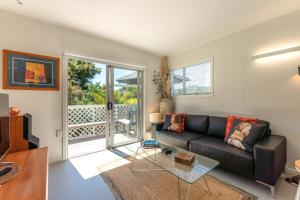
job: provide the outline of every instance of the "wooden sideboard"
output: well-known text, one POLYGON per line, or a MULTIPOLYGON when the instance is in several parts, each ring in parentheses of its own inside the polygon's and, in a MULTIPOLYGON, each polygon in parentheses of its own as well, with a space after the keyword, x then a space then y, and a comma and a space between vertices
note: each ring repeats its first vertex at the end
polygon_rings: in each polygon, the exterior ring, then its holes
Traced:
POLYGON ((48 147, 31 150, 27 150, 19 152, 8 154, 3 160, 3 162, 14 162, 18 164, 20 168, 20 172, 15 178, 8 182, 0 186, 0 199, 7 200, 47 200, 47 192, 48 184, 47 186, 48 178, 48 147))
POLYGON ((11 145, 9 153, 12 153, 26 150, 30 149, 27 147, 29 146, 28 141, 23 138, 23 126, 24 128, 23 119, 23 115, 20 115, 16 116, 10 116, 10 135, 11 145))
POLYGON ((31 133, 31 115, 27 114, 23 114, 19 115, 15 115, 17 116, 11 115, 10 118, 10 142, 11 144, 9 153, 13 153, 17 152, 31 149, 38 148, 39 144, 39 138, 38 138, 31 133), (29 117, 30 115, 30 119, 29 121, 29 117))

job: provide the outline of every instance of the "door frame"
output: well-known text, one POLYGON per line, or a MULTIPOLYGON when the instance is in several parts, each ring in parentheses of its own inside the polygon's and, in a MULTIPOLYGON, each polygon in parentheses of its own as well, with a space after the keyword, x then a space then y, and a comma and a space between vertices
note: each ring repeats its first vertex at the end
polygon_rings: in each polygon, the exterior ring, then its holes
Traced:
MULTIPOLYGON (((142 71, 142 78, 140 86, 142 87, 140 94, 142 102, 140 104, 141 108, 141 113, 139 113, 141 117, 140 124, 141 122, 140 129, 140 138, 137 139, 137 141, 132 141, 131 143, 139 141, 143 139, 143 133, 146 131, 145 127, 146 122, 145 121, 146 117, 145 106, 146 106, 145 101, 145 85, 146 81, 145 78, 146 68, 145 66, 141 66, 129 64, 122 63, 108 60, 82 56, 70 53, 64 53, 63 56, 62 80, 62 117, 62 125, 63 123, 62 132, 62 160, 68 160, 68 139, 67 135, 68 127, 68 74, 68 59, 79 59, 92 62, 101 63, 108 65, 117 66, 120 68, 135 70, 142 71)), ((106 129, 106 148, 109 148, 108 143, 109 136, 108 129, 106 129)), ((126 144, 118 144, 121 146, 126 144)), ((105 114, 108 115, 108 110, 105 114)), ((106 123, 106 127, 107 125, 109 123, 106 123)), ((112 147, 117 147, 116 145, 112 147)), ((108 72, 108 66, 107 69, 108 72)), ((108 82, 108 80, 105 81, 108 82)))

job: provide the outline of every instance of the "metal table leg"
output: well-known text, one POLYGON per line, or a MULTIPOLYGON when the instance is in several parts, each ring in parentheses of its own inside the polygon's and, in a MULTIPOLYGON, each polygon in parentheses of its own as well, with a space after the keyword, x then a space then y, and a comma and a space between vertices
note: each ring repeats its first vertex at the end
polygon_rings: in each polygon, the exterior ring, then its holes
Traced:
POLYGON ((180 200, 181 196, 180 195, 180 181, 179 177, 177 177, 178 181, 178 199, 180 200))
POLYGON ((191 184, 188 184, 188 189, 187 193, 186 200, 188 200, 190 192, 191 186, 191 184))
MULTIPOLYGON (((181 199, 180 192, 180 181, 179 177, 177 177, 178 183, 178 199, 180 200, 181 199)), ((191 188, 191 184, 188 184, 188 189, 186 197, 186 200, 190 199, 189 198, 191 188)))
MULTIPOLYGON (((164 168, 156 169, 144 169, 136 170, 133 168, 136 158, 140 149, 141 151, 142 149, 143 153, 147 154, 148 157, 151 161, 152 159, 153 164, 155 164, 156 158, 156 148, 154 148, 155 152, 155 156, 154 160, 147 152, 147 151, 144 150, 143 147, 138 147, 137 151, 136 152, 133 160, 131 164, 130 169, 133 171, 141 171, 139 172, 148 171, 167 171, 172 169, 162 169, 164 168)), ((143 157, 142 155, 141 157, 143 157)))
POLYGON ((131 164, 130 169, 133 170, 134 162, 135 164, 136 157, 140 148, 139 146, 136 152, 133 160, 131 164))
POLYGON ((203 176, 203 179, 205 183, 206 187, 208 191, 207 190, 208 194, 211 194, 211 192, 207 182, 205 176, 203 176))
POLYGON ((205 188, 201 186, 199 187, 198 185, 194 184, 194 188, 195 187, 200 190, 203 190, 209 194, 211 194, 211 190, 210 189, 207 181, 205 177, 206 176, 201 177, 203 178, 206 188, 205 188))

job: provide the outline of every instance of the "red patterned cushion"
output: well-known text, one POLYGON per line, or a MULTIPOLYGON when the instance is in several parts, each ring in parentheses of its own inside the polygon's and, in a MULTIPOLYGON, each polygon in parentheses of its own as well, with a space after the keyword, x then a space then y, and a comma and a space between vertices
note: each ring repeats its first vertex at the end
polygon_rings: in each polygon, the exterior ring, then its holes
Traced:
POLYGON ((186 113, 175 113, 176 115, 182 117, 180 118, 184 118, 182 120, 182 124, 181 125, 183 129, 184 132, 185 125, 186 113))
POLYGON ((225 136, 224 141, 226 141, 229 136, 230 130, 232 126, 233 123, 236 119, 241 121, 243 122, 247 122, 253 124, 257 123, 257 121, 258 119, 253 118, 249 118, 234 116, 228 116, 227 118, 227 122, 225 136))
POLYGON ((171 116, 171 124, 168 128, 168 130, 178 133, 182 133, 184 130, 184 125, 186 114, 187 113, 172 113, 171 116))

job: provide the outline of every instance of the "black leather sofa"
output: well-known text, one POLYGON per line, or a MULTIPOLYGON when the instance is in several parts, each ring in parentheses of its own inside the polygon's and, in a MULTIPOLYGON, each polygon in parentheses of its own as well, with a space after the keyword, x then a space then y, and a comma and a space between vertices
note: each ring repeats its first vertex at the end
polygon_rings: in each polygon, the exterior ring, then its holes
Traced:
POLYGON ((182 148, 216 160, 220 162, 219 167, 243 176, 254 178, 256 180, 270 186, 274 194, 274 186, 276 182, 285 169, 286 159, 286 138, 278 135, 271 135, 270 123, 259 119, 258 123, 265 123, 268 128, 261 140, 256 143, 253 149, 253 153, 248 152, 227 144, 224 140, 226 130, 227 118, 221 117, 202 115, 187 115, 185 122, 185 132, 181 133, 176 133, 166 130, 170 122, 170 116, 167 116, 166 121, 162 124, 157 124, 155 128, 157 140, 162 142, 182 148))

